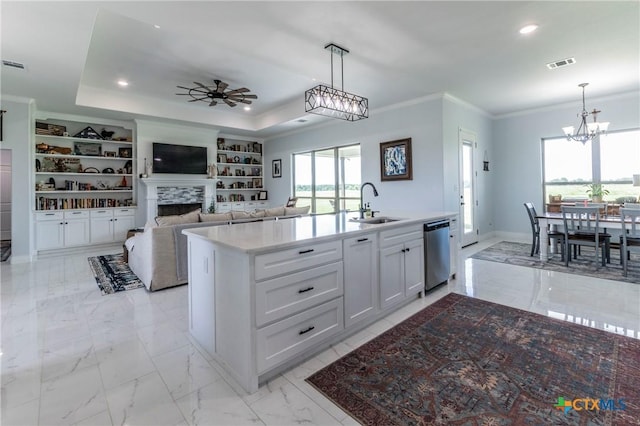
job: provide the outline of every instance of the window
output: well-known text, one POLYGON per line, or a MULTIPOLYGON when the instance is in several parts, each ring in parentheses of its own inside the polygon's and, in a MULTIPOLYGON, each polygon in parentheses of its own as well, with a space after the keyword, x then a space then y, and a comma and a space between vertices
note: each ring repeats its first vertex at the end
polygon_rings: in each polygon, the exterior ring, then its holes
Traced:
POLYGON ((600 183, 609 193, 604 196, 604 201, 615 203, 637 200, 640 193, 640 187, 633 187, 633 174, 640 174, 640 129, 607 133, 585 144, 560 138, 543 139, 543 166, 544 194, 545 200, 553 196, 561 196, 563 200, 570 199, 588 199, 588 185, 592 183, 600 183))
POLYGON ((344 210, 358 210, 361 173, 360 145, 344 146, 293 154, 294 179, 293 184, 293 196, 298 197, 297 206, 311 206, 310 213, 333 213, 344 210))

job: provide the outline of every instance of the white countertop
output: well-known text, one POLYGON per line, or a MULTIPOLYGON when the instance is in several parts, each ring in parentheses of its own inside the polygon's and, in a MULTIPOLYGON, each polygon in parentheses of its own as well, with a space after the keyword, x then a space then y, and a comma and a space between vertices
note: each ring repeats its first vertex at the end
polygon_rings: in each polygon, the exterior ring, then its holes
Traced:
POLYGON ((415 224, 420 224, 439 219, 457 216, 455 212, 438 211, 419 214, 409 213, 380 214, 379 217, 389 217, 401 219, 393 222, 378 224, 368 224, 349 220, 358 216, 358 212, 343 213, 328 215, 307 216, 284 219, 197 228, 181 231, 186 235, 190 237, 202 238, 246 253, 255 253, 267 250, 282 249, 313 241, 327 241, 370 232, 375 232, 415 224))

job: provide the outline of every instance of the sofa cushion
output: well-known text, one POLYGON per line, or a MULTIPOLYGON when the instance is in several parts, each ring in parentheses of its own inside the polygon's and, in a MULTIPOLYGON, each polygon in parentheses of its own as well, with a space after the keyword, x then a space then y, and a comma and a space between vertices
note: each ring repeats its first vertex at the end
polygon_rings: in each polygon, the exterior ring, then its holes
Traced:
POLYGON ((162 216, 156 217, 156 223, 160 226, 170 226, 179 224, 194 223, 199 222, 199 215, 202 209, 198 208, 198 209, 191 212, 180 215, 162 216))
POLYGON ((269 208, 264 210, 265 214, 265 216, 284 216, 285 214, 285 209, 284 205, 279 207, 269 208))
POLYGON ((252 218, 248 212, 240 211, 231 211, 231 215, 233 220, 244 219, 252 218))
POLYGON ((253 218, 264 218, 265 216, 266 215, 264 210, 257 210, 255 211, 250 213, 250 217, 253 218))
POLYGON ((286 216, 291 215, 303 215, 308 213, 310 209, 310 206, 305 206, 303 207, 285 207, 285 214, 286 216))
POLYGON ((230 212, 225 212, 227 213, 215 213, 211 214, 205 213, 201 213, 199 214, 200 222, 210 222, 225 221, 229 221, 233 218, 230 212))

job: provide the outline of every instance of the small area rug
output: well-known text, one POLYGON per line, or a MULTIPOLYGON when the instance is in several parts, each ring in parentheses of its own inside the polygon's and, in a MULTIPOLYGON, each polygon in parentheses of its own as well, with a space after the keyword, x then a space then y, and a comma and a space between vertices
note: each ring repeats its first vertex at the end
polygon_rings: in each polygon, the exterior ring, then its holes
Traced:
POLYGON ((103 295, 144 287, 144 283, 133 273, 121 254, 114 254, 112 255, 105 255, 88 258, 89 264, 96 280, 97 284, 103 295))
POLYGON ((636 253, 631 253, 631 259, 628 264, 628 276, 624 277, 622 273, 622 266, 620 262, 620 250, 616 248, 611 249, 611 261, 605 267, 595 268, 593 248, 583 247, 581 253, 577 259, 570 259, 569 268, 565 266, 559 253, 555 254, 545 263, 541 262, 538 255, 530 256, 531 245, 523 243, 502 241, 471 256, 473 259, 477 259, 530 267, 552 271, 569 273, 599 278, 635 283, 640 283, 640 256, 636 253))
POLYGON ((640 340, 631 338, 452 293, 307 378, 308 382, 351 415, 359 423, 370 425, 640 425, 640 340), (604 409, 565 409, 564 401, 582 408, 578 398, 604 399, 604 409))

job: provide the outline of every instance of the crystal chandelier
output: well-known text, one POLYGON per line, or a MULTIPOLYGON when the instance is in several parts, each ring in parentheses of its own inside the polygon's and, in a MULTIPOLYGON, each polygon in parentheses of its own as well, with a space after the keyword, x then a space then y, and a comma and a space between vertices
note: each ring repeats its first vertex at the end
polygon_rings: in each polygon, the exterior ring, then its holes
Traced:
POLYGON ((344 91, 343 56, 350 52, 347 50, 332 43, 325 46, 331 53, 331 87, 321 84, 305 91, 305 112, 337 118, 349 121, 353 121, 368 118, 368 99, 354 94, 349 93, 344 91), (341 68, 342 90, 333 87, 333 55, 336 54, 340 56, 341 68))
POLYGON ((584 144, 592 139, 597 135, 606 133, 610 122, 597 122, 597 114, 602 111, 594 109, 590 112, 587 112, 585 105, 585 87, 590 83, 582 83, 577 86, 582 87, 582 111, 576 115, 582 119, 576 132, 574 134, 574 126, 563 127, 563 131, 567 138, 567 140, 572 140, 581 142, 584 144), (593 123, 587 123, 587 118, 589 115, 593 115, 593 123))

